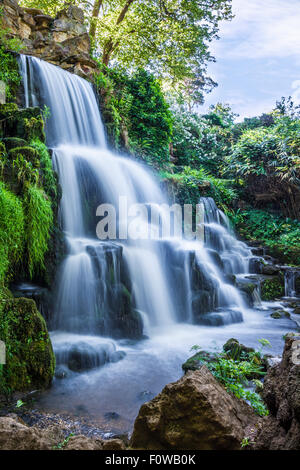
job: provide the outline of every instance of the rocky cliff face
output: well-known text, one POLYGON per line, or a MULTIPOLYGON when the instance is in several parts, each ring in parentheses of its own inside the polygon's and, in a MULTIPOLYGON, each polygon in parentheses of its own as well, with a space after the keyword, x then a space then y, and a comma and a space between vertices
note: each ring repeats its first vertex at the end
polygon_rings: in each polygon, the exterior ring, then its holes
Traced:
POLYGON ((84 20, 84 15, 82 10, 75 6, 71 5, 59 12, 55 18, 45 15, 41 10, 29 8, 23 8, 19 6, 16 0, 0 0, 3 10, 2 22, 4 27, 8 29, 11 35, 22 40, 24 47, 22 51, 24 54, 33 55, 63 68, 64 69, 77 74, 85 78, 91 78, 97 66, 90 56, 90 51, 91 47, 90 40, 84 20))

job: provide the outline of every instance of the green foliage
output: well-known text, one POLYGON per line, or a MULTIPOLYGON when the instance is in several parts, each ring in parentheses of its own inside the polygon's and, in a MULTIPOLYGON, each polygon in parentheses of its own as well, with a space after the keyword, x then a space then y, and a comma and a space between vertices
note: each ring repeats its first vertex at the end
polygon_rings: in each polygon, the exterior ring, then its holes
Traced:
POLYGON ((49 387, 54 373, 55 365, 55 359, 45 321, 37 309, 34 300, 19 298, 20 299, 6 298, 0 295, 0 339, 6 343, 6 363, 2 370, 2 374, 0 384, 0 393, 8 395, 14 391, 24 391, 32 389, 33 387, 40 388, 49 387))
POLYGON ((24 208, 26 217, 25 236, 27 244, 28 262, 28 268, 31 278, 35 272, 40 272, 40 270, 45 268, 44 259, 46 253, 48 249, 48 240, 49 240, 53 224, 53 214, 50 201, 43 190, 35 186, 29 185, 24 198, 24 208))
MULTIPOLYGON (((262 356, 262 350, 267 344, 261 342, 261 346, 260 350, 246 353, 242 352, 240 357, 232 358, 230 353, 222 352, 208 355, 202 351, 193 356, 193 362, 197 361, 201 364, 205 364, 214 376, 225 388, 229 392, 237 397, 246 401, 254 408, 255 412, 261 416, 268 416, 268 411, 260 396, 257 393, 244 388, 249 386, 249 379, 256 377, 263 377, 265 374, 264 368, 261 364, 262 356)), ((193 346, 193 350, 200 349, 200 346, 193 346)))
POLYGON ((4 281, 5 277, 8 273, 9 265, 13 263, 13 264, 17 265, 21 260, 24 248, 24 215, 21 200, 7 189, 4 184, 0 181, 0 286, 4 281))
POLYGON ((125 147, 130 151, 148 162, 157 166, 168 160, 169 154, 169 144, 171 139, 172 125, 171 113, 163 95, 160 85, 153 75, 141 69, 130 75, 122 69, 116 69, 110 70, 99 63, 100 70, 96 77, 96 83, 102 97, 103 116, 108 128, 108 132, 112 141, 117 148, 125 147))
POLYGON ((265 211, 252 209, 242 211, 238 210, 235 214, 229 214, 230 217, 236 228, 244 238, 255 241, 259 241, 270 248, 274 253, 285 261, 296 265, 300 265, 300 223, 299 221, 274 215, 265 211))
POLYGON ((160 175, 163 180, 172 185, 176 192, 175 197, 181 204, 198 204, 200 196, 208 196, 213 197, 220 206, 224 208, 228 205, 230 206, 237 196, 236 191, 230 187, 231 182, 227 180, 223 180, 216 178, 211 175, 203 168, 198 170, 188 167, 184 167, 182 171, 178 173, 172 173, 165 171, 161 171, 160 175))
POLYGON ((223 105, 219 103, 214 107, 212 107, 209 114, 201 116, 195 113, 191 113, 185 110, 182 106, 178 108, 174 107, 172 109, 174 118, 173 133, 173 153, 178 165, 187 165, 199 169, 200 166, 216 176, 220 178, 225 158, 231 151, 233 121, 234 117, 228 105, 223 105))
POLYGON ((53 171, 51 158, 49 154, 47 146, 37 138, 34 138, 30 143, 31 147, 37 151, 39 157, 40 169, 41 170, 40 175, 40 181, 46 194, 52 199, 52 204, 56 207, 57 197, 57 181, 53 171))
POLYGON ((285 292, 284 281, 283 276, 278 276, 273 278, 264 280, 261 285, 261 299, 264 301, 271 301, 277 298, 280 298, 284 296, 285 292))
POLYGON ((59 443, 55 446, 53 446, 53 449, 56 450, 61 450, 65 448, 69 442, 70 438, 75 435, 73 434, 75 433, 70 433, 63 441, 59 443))
POLYGON ((19 52, 22 46, 21 42, 17 39, 8 37, 8 30, 2 26, 3 7, 0 7, 0 80, 4 82, 6 86, 6 95, 7 101, 15 100, 15 93, 17 88, 21 81, 17 62, 12 52, 19 52))

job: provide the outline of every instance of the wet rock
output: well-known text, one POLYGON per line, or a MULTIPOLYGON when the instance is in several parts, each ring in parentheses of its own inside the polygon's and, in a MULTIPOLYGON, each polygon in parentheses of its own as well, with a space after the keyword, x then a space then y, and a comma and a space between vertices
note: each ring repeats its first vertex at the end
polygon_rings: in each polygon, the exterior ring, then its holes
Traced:
POLYGON ((2 307, 0 310, 0 339, 5 342, 9 354, 7 354, 7 363, 2 374, 0 388, 5 387, 14 390, 21 391, 32 390, 33 388, 42 389, 50 386, 54 374, 55 364, 55 359, 51 343, 45 321, 37 309, 34 301, 29 299, 22 298, 14 299, 9 298, 2 301, 2 307), (6 328, 1 328, 4 324, 6 328))
POLYGON ((220 311, 206 314, 199 317, 196 324, 211 326, 220 326, 228 324, 239 323, 243 323, 243 317, 242 313, 234 310, 227 310, 223 311, 220 311))
POLYGON ((294 314, 299 315, 300 315, 300 307, 298 307, 294 309, 293 312, 294 314))
POLYGON ((274 275, 280 272, 280 267, 268 264, 264 264, 262 267, 262 274, 269 275, 274 275))
POLYGON ((257 256, 264 256, 265 252, 265 251, 264 247, 260 246, 256 247, 253 247, 252 249, 252 253, 257 256))
POLYGON ((261 274, 262 272, 263 266, 263 262, 261 258, 254 257, 249 260, 249 272, 253 274, 261 274))
POLYGON ((167 385, 157 397, 142 406, 134 425, 134 429, 130 443, 130 447, 134 449, 169 450, 235 450, 240 449, 241 443, 246 433, 246 429, 249 425, 254 427, 260 421, 249 405, 233 396, 228 394, 224 388, 219 384, 204 365, 199 371, 189 372, 177 382, 167 385))
POLYGON ((82 341, 76 344, 64 343, 56 345, 56 360, 57 364, 67 366, 72 372, 80 372, 100 367, 110 361, 110 355, 115 353, 113 343, 105 343, 94 345, 82 341))
POLYGON ((282 361, 278 364, 270 368, 265 378, 262 395, 270 411, 270 415, 264 419, 262 427, 257 437, 255 447, 256 450, 300 450, 300 334, 288 334, 286 337, 282 361))
POLYGON ((126 352, 124 351, 116 351, 111 354, 110 354, 109 358, 109 362, 115 363, 118 362, 126 357, 126 352))
POLYGON ((0 450, 50 450, 54 449, 69 450, 126 450, 125 443, 120 439, 114 439, 104 440, 98 437, 89 437, 82 435, 70 436, 66 431, 64 423, 46 426, 42 429, 36 426, 27 426, 17 415, 13 415, 5 417, 0 417, 0 450))
POLYGON ((56 441, 53 431, 40 430, 33 427, 29 427, 21 423, 18 419, 14 419, 10 417, 0 417, 0 450, 51 450, 54 445, 55 445, 56 441))
POLYGON ((137 395, 137 399, 144 402, 148 401, 156 396, 150 391, 146 390, 141 392, 137 395))
POLYGON ((283 297, 285 293, 285 288, 284 279, 283 275, 280 273, 276 276, 269 276, 264 278, 261 282, 261 299, 264 301, 268 301, 283 297))
POLYGON ((198 370, 204 365, 208 362, 213 362, 215 359, 215 355, 206 351, 202 351, 204 350, 198 352, 193 356, 187 360, 183 365, 182 363, 182 368, 186 374, 189 371, 193 371, 198 370))
POLYGON ((71 371, 69 370, 67 366, 63 365, 58 365, 56 368, 55 373, 55 377, 58 379, 63 379, 67 378, 71 375, 71 371))
POLYGON ((275 319, 290 318, 290 316, 289 312, 283 310, 279 310, 274 312, 270 315, 273 319, 275 319))
POLYGON ((231 338, 223 345, 223 349, 227 356, 235 360, 240 360, 242 356, 243 355, 247 357, 249 353, 253 353, 255 350, 252 348, 246 346, 241 343, 236 339, 235 338, 231 338))
POLYGON ((104 414, 105 419, 110 420, 118 420, 120 419, 120 415, 118 413, 114 412, 108 412, 104 414))

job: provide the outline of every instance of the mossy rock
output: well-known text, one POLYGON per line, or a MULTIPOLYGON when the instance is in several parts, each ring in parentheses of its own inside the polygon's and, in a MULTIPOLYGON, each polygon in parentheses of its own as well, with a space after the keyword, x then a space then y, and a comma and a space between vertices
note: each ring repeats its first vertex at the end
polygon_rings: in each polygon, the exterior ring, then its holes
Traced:
POLYGON ((6 148, 4 142, 1 142, 0 140, 0 156, 3 157, 6 153, 6 148))
POLYGON ((32 108, 20 109, 14 104, 9 104, 5 105, 0 105, 0 137, 9 137, 20 138, 29 141, 35 138, 37 138, 44 142, 45 140, 44 125, 40 108, 36 107, 32 108))
POLYGON ((182 364, 182 368, 186 374, 189 371, 193 371, 198 370, 204 365, 208 362, 213 362, 215 359, 215 355, 205 351, 200 351, 190 358, 184 363, 182 364))
POLYGON ((9 153, 9 157, 13 160, 14 160, 19 156, 17 155, 22 155, 27 161, 32 163, 35 167, 39 166, 39 154, 37 150, 29 146, 23 146, 21 147, 16 147, 10 150, 9 153))
POLYGON ((8 152, 12 149, 16 148, 17 147, 23 147, 28 145, 28 144, 24 139, 16 137, 6 137, 8 138, 4 138, 2 142, 4 143, 6 148, 8 152))
POLYGON ((254 352, 254 349, 246 346, 241 343, 236 339, 234 338, 230 338, 223 346, 223 350, 226 354, 228 358, 236 360, 241 360, 241 355, 248 359, 248 354, 254 352))
POLYGON ((18 108, 17 104, 13 103, 7 103, 3 104, 0 104, 0 120, 4 119, 18 111, 18 108))
POLYGON ((274 312, 270 315, 273 319, 275 319, 290 318, 290 316, 289 312, 283 310, 279 310, 274 312))
POLYGON ((7 393, 15 391, 24 391, 34 389, 44 389, 50 386, 54 374, 55 366, 55 358, 45 321, 37 309, 34 301, 30 299, 20 298, 16 299, 4 298, 2 297, 0 305, 0 339, 6 343, 6 359, 7 363, 2 367, 1 386, 0 393, 7 393))
POLYGON ((261 299, 264 301, 269 301, 274 300, 274 299, 283 297, 285 293, 284 278, 282 274, 281 273, 277 276, 273 276, 269 278, 267 278, 262 281, 261 288, 261 299))

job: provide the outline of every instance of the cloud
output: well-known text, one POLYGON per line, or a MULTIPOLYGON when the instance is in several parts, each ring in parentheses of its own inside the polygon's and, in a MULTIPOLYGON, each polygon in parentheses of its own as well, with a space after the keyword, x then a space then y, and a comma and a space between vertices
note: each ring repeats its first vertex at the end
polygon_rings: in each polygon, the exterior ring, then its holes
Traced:
POLYGON ((300 38, 299 29, 300 7, 300 0, 233 0, 233 11, 236 16, 231 22, 224 22, 221 26, 219 35, 222 41, 216 41, 213 46, 213 52, 218 57, 226 57, 234 59, 246 58, 250 59, 267 58, 294 57, 298 60, 300 53, 300 38))

